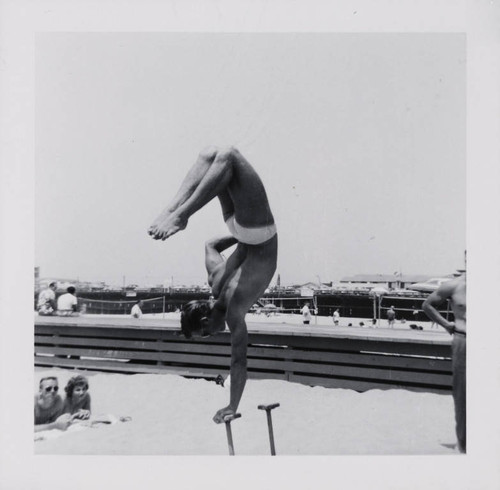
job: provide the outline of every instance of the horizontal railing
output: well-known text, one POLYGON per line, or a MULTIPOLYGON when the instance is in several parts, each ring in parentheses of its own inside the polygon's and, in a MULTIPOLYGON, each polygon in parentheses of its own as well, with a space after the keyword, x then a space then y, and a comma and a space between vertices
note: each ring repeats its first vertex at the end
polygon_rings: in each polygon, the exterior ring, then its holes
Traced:
MULTIPOLYGON (((248 373, 249 379, 279 379, 315 386, 352 389, 360 392, 372 389, 403 388, 413 390, 446 393, 451 391, 451 349, 449 339, 436 341, 378 336, 373 338, 325 333, 302 333, 296 328, 273 330, 271 325, 254 329, 249 327, 248 373)), ((134 325, 130 320, 121 322, 100 320, 100 324, 93 325, 80 319, 44 318, 43 322, 35 322, 35 366, 69 368, 122 373, 171 373, 184 376, 213 378, 220 374, 224 376, 229 373, 231 349, 229 332, 224 332, 208 339, 187 340, 179 334, 178 328, 134 325)))

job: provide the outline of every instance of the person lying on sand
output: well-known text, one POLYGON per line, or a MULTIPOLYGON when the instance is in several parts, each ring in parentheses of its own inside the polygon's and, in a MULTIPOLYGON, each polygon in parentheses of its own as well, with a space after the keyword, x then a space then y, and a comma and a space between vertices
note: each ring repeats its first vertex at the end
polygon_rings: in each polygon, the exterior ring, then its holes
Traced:
POLYGON ((39 391, 34 398, 34 416, 35 432, 53 429, 66 430, 71 422, 71 416, 68 414, 63 414, 63 403, 62 399, 58 393, 59 388, 57 377, 50 376, 42 378, 39 383, 39 391))
POLYGON ((230 399, 229 405, 217 411, 213 419, 217 423, 223 422, 225 416, 236 413, 247 380, 247 351, 248 335, 245 316, 256 300, 262 296, 276 270, 278 246, 277 230, 262 181, 248 161, 234 147, 220 149, 212 147, 201 152, 196 163, 189 171, 175 197, 149 228, 148 232, 154 239, 165 240, 186 227, 190 217, 215 197, 219 199, 222 209, 223 218, 231 234, 210 239, 205 246, 205 261, 209 284, 212 288, 213 300, 192 301, 184 305, 181 316, 181 330, 186 338, 211 336, 224 330, 226 322, 231 333, 230 399), (234 245, 238 245, 226 262, 221 252, 234 245))
POLYGON ((89 418, 91 413, 91 400, 89 392, 88 393, 89 386, 87 378, 81 375, 78 375, 71 378, 68 382, 65 388, 66 396, 63 407, 63 412, 72 415, 72 420, 77 419, 85 420, 89 418))

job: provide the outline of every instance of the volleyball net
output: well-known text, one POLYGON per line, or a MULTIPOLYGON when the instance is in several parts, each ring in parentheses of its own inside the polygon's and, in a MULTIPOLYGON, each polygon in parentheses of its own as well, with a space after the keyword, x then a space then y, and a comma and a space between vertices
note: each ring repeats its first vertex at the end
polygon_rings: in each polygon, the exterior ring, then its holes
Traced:
MULTIPOLYGON (((387 312, 394 304, 397 317, 422 321, 429 321, 422 309, 423 298, 415 299, 415 307, 399 305, 396 297, 383 297, 371 303, 360 305, 348 305, 339 303, 325 304, 321 301, 323 297, 299 297, 268 297, 259 299, 249 311, 253 313, 270 315, 273 314, 300 314, 305 303, 309 303, 312 314, 323 316, 330 316, 338 308, 342 317, 350 317, 371 318, 387 318, 387 312)), ((100 300, 92 298, 78 297, 78 309, 81 313, 109 315, 130 315, 132 308, 139 300, 133 299, 100 300)), ((141 310, 143 314, 159 314, 178 311, 186 301, 185 298, 174 300, 164 296, 142 299, 141 310)), ((448 304, 438 311, 447 319, 453 318, 453 314, 448 304)))
MULTIPOLYGON (((79 297, 78 300, 78 308, 81 313, 94 314, 99 314, 130 315, 132 308, 139 300, 102 300, 79 297)), ((165 302, 165 297, 157 297, 155 298, 141 299, 142 303, 141 310, 143 314, 154 313, 163 313, 172 311, 176 311, 179 305, 169 303, 165 302)))

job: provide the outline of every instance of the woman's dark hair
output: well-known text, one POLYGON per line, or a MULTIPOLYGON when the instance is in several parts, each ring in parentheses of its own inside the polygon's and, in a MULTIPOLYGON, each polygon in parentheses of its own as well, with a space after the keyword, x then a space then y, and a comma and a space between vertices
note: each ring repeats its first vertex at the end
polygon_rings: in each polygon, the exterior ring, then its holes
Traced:
POLYGON ((206 300, 193 300, 183 306, 181 314, 181 330, 183 334, 187 339, 191 338, 193 331, 202 330, 202 325, 201 320, 209 316, 211 311, 210 301, 206 300))
POLYGON ((87 389, 89 388, 88 381, 86 377, 79 375, 72 377, 68 382, 65 388, 65 392, 66 392, 68 398, 71 398, 73 394, 74 388, 78 386, 83 386, 87 389))

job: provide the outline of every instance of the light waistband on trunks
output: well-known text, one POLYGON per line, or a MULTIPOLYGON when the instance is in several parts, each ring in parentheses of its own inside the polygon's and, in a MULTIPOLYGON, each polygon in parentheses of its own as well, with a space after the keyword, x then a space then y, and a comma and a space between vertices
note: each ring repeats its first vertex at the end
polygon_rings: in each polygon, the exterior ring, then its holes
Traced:
POLYGON ((231 234, 240 242, 251 245, 259 245, 271 239, 277 233, 277 229, 275 223, 268 225, 255 228, 247 228, 240 225, 236 222, 234 215, 226 220, 226 224, 231 234))

